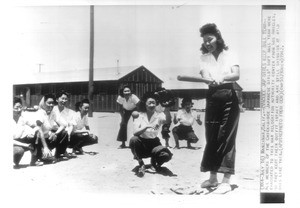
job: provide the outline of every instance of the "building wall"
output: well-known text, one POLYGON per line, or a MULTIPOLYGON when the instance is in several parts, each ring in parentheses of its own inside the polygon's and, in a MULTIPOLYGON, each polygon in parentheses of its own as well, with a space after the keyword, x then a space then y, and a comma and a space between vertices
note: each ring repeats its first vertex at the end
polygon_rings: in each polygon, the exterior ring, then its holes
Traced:
MULTIPOLYGON (((149 91, 153 91, 162 85, 162 81, 146 69, 144 67, 140 67, 119 80, 111 81, 94 81, 93 111, 98 112, 110 112, 119 111, 119 107, 116 101, 119 94, 119 90, 125 85, 129 85, 134 93, 140 98, 144 95, 144 93, 149 91)), ((51 83, 39 84, 17 85, 14 86, 14 96, 23 94, 22 95, 26 98, 27 102, 23 104, 27 106, 31 106, 38 105, 42 97, 42 95, 50 93, 56 93, 63 89, 64 90, 70 93, 70 108, 74 107, 75 103, 85 98, 88 98, 88 82, 79 82, 73 83, 67 82, 65 83, 51 83)))

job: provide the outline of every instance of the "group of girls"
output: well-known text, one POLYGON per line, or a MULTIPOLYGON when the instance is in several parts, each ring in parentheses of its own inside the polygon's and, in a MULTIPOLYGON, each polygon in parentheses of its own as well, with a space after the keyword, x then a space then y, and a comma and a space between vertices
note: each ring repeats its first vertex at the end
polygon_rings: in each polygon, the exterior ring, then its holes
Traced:
MULTIPOLYGON (((206 143, 200 168, 202 172, 210 171, 210 177, 201 184, 202 188, 214 189, 214 193, 224 194, 231 191, 230 180, 231 175, 235 173, 235 156, 236 148, 235 144, 239 119, 239 109, 237 96, 234 89, 234 82, 239 80, 240 74, 238 61, 228 50, 219 30, 215 24, 209 23, 200 28, 200 35, 203 40, 201 51, 199 75, 190 76, 182 75, 177 77, 179 81, 200 82, 208 85, 205 114, 205 129, 206 143), (223 173, 222 183, 218 183, 217 173, 223 173)), ((97 137, 90 133, 86 116, 89 108, 89 101, 83 100, 78 106, 78 112, 74 113, 64 105, 68 100, 68 93, 62 92, 57 95, 45 95, 40 104, 39 109, 34 115, 35 119, 26 119, 22 112, 22 103, 14 100, 14 118, 16 125, 14 137, 14 161, 17 166, 24 151, 30 150, 33 156, 30 165, 39 165, 48 158, 52 158, 52 162, 59 161, 61 157, 65 156, 67 147, 73 148, 73 153, 82 153, 82 146, 97 143, 97 137), (56 148, 54 156, 50 150, 56 148), (54 107, 55 102, 59 103, 54 107)), ((146 93, 141 100, 136 96, 132 94, 130 88, 126 86, 122 90, 121 94, 116 101, 120 104, 120 111, 122 119, 117 139, 121 144, 120 148, 125 148, 127 139, 127 122, 133 114, 133 136, 129 142, 129 146, 139 165, 137 175, 143 177, 146 169, 143 158, 151 158, 151 165, 156 171, 160 171, 163 163, 167 162, 173 157, 168 147, 170 120, 169 103, 162 100, 167 96, 159 96, 161 89, 153 93, 146 93), (167 144, 163 147, 158 137, 159 129, 163 126, 163 137, 167 144), (159 103, 162 108, 158 110, 159 103)), ((191 127, 196 119, 198 125, 202 123, 199 116, 194 116, 191 110, 192 100, 187 98, 182 100, 182 109, 178 111, 173 121, 180 124, 172 129, 175 141, 175 147, 179 148, 179 139, 187 139, 189 149, 198 139, 191 127)))
MULTIPOLYGON (((234 83, 240 78, 239 64, 235 56, 228 49, 217 26, 213 23, 208 23, 200 28, 200 36, 204 40, 201 48, 200 67, 199 74, 190 76, 182 75, 178 76, 178 81, 201 82, 208 85, 208 90, 206 99, 205 120, 205 131, 206 143, 200 169, 203 173, 209 171, 210 175, 209 179, 202 182, 201 187, 203 188, 214 189, 213 193, 222 194, 232 191, 230 183, 231 175, 235 174, 235 164, 236 140, 239 118, 239 110, 238 99, 234 87, 234 83), (223 173, 223 178, 221 183, 218 182, 217 173, 223 173)), ((168 112, 155 110, 160 101, 154 93, 147 93, 140 102, 136 95, 132 100, 132 105, 129 107, 123 104, 130 101, 131 92, 129 87, 123 89, 124 94, 122 101, 116 101, 121 105, 122 117, 121 127, 117 141, 122 141, 121 147, 125 147, 125 143, 127 135, 124 129, 131 114, 134 116, 133 131, 134 135, 130 140, 129 145, 134 157, 139 162, 139 168, 136 174, 141 177, 145 175, 145 165, 142 158, 151 157, 151 165, 158 171, 163 163, 167 162, 172 158, 172 154, 168 148, 168 140, 166 140, 166 147, 163 147, 158 137, 158 129, 165 124, 170 124, 167 120, 168 112), (139 113, 133 112, 139 106, 139 113)), ((174 117, 174 123, 181 123, 172 130, 175 141, 175 148, 179 148, 179 144, 178 140, 185 138, 188 142, 188 147, 191 148, 191 143, 197 142, 198 140, 191 127, 195 119, 200 126, 202 123, 199 116, 195 118, 192 114, 191 109, 192 103, 190 99, 183 99, 182 108, 174 117)), ((164 131, 163 138, 169 138, 169 128, 163 128, 164 131)))
POLYGON ((14 98, 13 105, 14 130, 13 139, 13 155, 14 167, 17 168, 26 150, 31 152, 31 157, 30 166, 40 166, 46 163, 54 163, 76 157, 77 154, 84 154, 82 147, 98 143, 98 137, 90 132, 87 115, 89 110, 89 100, 84 99, 76 104, 76 111, 69 109, 66 105, 68 101, 69 95, 66 91, 60 91, 57 95, 51 94, 44 95, 38 106, 34 109, 27 109, 24 107, 21 99, 17 97, 14 98), (67 148, 71 148, 72 152, 68 153, 67 148))

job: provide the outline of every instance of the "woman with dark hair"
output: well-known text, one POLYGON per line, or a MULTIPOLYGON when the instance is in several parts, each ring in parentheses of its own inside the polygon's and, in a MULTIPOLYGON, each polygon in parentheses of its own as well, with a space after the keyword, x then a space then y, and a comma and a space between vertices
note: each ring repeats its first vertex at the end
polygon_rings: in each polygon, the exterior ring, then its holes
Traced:
MULTIPOLYGON (((44 164, 42 162, 37 160, 35 156, 36 156, 34 152, 35 148, 35 143, 37 139, 37 134, 40 130, 41 129, 30 124, 28 112, 22 112, 23 107, 21 98, 15 97, 13 103, 13 113, 14 121, 13 144, 13 160, 15 164, 15 168, 19 167, 19 164, 23 156, 26 151, 30 150, 31 154, 31 160, 30 165, 33 166, 39 166, 44 164)), ((30 114, 35 114, 35 112, 30 112, 30 114)))
POLYGON ((90 103, 88 99, 84 99, 80 102, 75 103, 75 112, 76 110, 74 117, 75 124, 73 128, 73 132, 71 134, 71 138, 69 146, 71 148, 73 148, 73 153, 83 154, 84 152, 82 148, 82 147, 98 143, 98 137, 90 132, 90 128, 89 126, 87 114, 88 114, 89 108, 90 103))
POLYGON ((136 159, 140 165, 136 176, 143 177, 145 173, 145 166, 142 158, 147 158, 151 157, 151 164, 156 171, 160 170, 162 164, 168 161, 172 158, 172 154, 168 148, 162 146, 158 137, 159 129, 166 120, 165 113, 159 113, 155 110, 158 103, 156 96, 152 93, 146 93, 141 102, 140 107, 140 112, 138 116, 134 119, 133 130, 134 136, 130 140, 130 147, 135 159, 136 159))
POLYGON ((206 130, 206 145, 201 165, 201 171, 203 172, 210 171, 210 178, 201 184, 202 188, 218 187, 214 192, 215 193, 223 194, 229 191, 231 191, 230 180, 231 175, 235 173, 235 167, 236 137, 239 119, 239 110, 238 99, 233 86, 235 81, 239 80, 240 74, 238 61, 229 51, 216 25, 209 23, 200 28, 200 32, 203 42, 201 49, 203 54, 200 60, 200 76, 178 76, 178 80, 182 81, 201 82, 205 83, 209 85, 206 101, 205 128, 206 130), (224 173, 222 183, 218 184, 217 173, 224 173))
POLYGON ((46 94, 42 99, 39 105, 40 109, 38 111, 38 117, 36 121, 37 126, 41 127, 42 133, 39 135, 41 144, 38 144, 41 146, 38 149, 37 157, 49 162, 49 161, 53 163, 57 162, 63 159, 62 154, 64 154, 67 148, 68 142, 68 135, 65 129, 68 125, 66 121, 59 116, 53 111, 53 107, 56 100, 54 94, 46 94), (51 150, 55 148, 55 154, 53 159, 51 150))
POLYGON ((117 141, 123 142, 122 143, 119 148, 124 148, 126 147, 125 143, 127 140, 127 125, 129 120, 132 113, 132 112, 136 110, 140 101, 140 100, 136 95, 132 94, 131 90, 129 86, 126 85, 121 89, 120 94, 117 99, 117 103, 121 106, 119 106, 120 110, 121 120, 119 132, 117 137, 117 141))
POLYGON ((192 127, 193 126, 195 120, 199 125, 202 125, 202 121, 200 119, 200 114, 195 114, 197 113, 192 110, 193 102, 192 104, 192 100, 190 97, 186 97, 182 99, 182 104, 181 102, 182 109, 178 110, 177 114, 174 114, 174 118, 173 121, 175 125, 178 123, 180 124, 176 126, 172 129, 173 136, 175 141, 175 149, 180 149, 179 142, 179 140, 186 140, 187 142, 187 148, 192 149, 191 143, 197 143, 199 139, 195 133, 192 127))

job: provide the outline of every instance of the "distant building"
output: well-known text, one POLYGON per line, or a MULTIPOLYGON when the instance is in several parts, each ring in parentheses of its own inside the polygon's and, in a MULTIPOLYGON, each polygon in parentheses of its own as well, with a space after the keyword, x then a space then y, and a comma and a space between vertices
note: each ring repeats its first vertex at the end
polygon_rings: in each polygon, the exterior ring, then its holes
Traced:
MULTIPOLYGON (((129 85, 133 91, 138 97, 142 97, 145 92, 154 90, 161 86, 163 81, 155 75, 144 66, 137 67, 124 67, 102 68, 98 68, 94 69, 94 90, 93 111, 98 112, 104 112, 102 111, 111 112, 118 111, 118 106, 116 102, 117 97, 119 94, 119 90, 125 85, 129 85)), ((72 108, 76 102, 88 97, 88 88, 89 70, 74 70, 72 71, 40 72, 31 77, 24 80, 21 79, 14 84, 13 89, 14 95, 20 95, 22 94, 26 102, 26 105, 30 106, 37 105, 44 94, 51 93, 55 93, 62 89, 70 92, 70 107, 72 108)))

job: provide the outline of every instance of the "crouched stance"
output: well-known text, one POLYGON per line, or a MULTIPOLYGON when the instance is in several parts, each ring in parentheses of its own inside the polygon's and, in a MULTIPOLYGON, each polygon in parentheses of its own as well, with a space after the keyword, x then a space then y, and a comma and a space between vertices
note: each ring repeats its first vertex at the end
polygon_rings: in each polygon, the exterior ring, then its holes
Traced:
POLYGON ((139 177, 143 177, 145 173, 145 165, 142 158, 147 158, 151 157, 151 165, 158 171, 163 163, 168 162, 172 158, 172 154, 168 148, 162 146, 158 137, 156 136, 158 135, 160 126, 164 123, 166 119, 164 113, 158 113, 154 110, 157 104, 157 101, 154 94, 150 93, 145 95, 141 103, 141 111, 139 114, 138 118, 135 119, 133 123, 134 127, 133 128, 134 135, 130 141, 130 147, 134 157, 139 163, 139 169, 137 174, 139 177))

